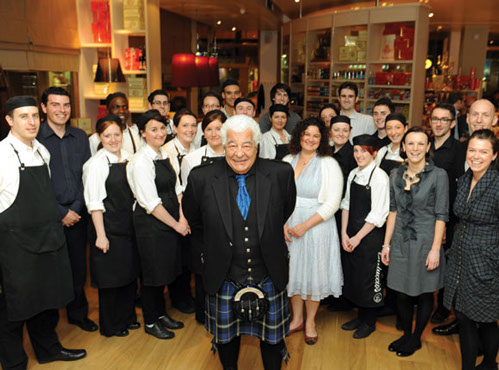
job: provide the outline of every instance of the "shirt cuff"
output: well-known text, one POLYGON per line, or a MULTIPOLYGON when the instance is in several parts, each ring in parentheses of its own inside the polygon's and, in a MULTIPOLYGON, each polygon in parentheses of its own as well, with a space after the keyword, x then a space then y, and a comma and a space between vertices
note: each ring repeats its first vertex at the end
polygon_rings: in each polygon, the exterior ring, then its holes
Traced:
POLYGON ((65 207, 58 204, 58 208, 61 219, 61 220, 67 215, 68 211, 69 210, 65 207))
POLYGON ((381 218, 377 217, 374 215, 368 214, 368 215, 365 220, 365 222, 370 223, 377 227, 378 228, 380 228, 385 224, 386 218, 381 218))
POLYGON ((94 202, 90 202, 86 204, 89 215, 92 211, 101 211, 106 212, 103 202, 100 202, 96 201, 94 202))
POLYGON ((147 213, 150 214, 153 212, 156 207, 160 204, 162 204, 162 202, 160 198, 158 198, 144 205, 144 207, 147 213))

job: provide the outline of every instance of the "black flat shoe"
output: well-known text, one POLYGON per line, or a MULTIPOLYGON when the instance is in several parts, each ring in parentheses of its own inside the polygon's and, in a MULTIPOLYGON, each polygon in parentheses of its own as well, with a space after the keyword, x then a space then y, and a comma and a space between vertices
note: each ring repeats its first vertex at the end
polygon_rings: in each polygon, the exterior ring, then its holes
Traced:
POLYGON ((83 330, 89 332, 93 332, 98 330, 98 325, 94 322, 91 320, 87 318, 84 319, 80 321, 68 320, 69 323, 75 325, 79 327, 83 330))
POLYGON ((369 326, 368 324, 364 323, 362 323, 354 333, 353 336, 354 339, 362 339, 367 337, 372 333, 375 331, 375 326, 369 326))
POLYGON ((449 316, 450 312, 450 311, 444 308, 440 308, 435 311, 431 318, 431 323, 436 324, 440 324, 445 321, 446 321, 449 316))
POLYGON ((129 331, 126 329, 119 331, 114 334, 113 335, 113 336, 120 337, 124 337, 129 335, 129 331))
POLYGON ((405 335, 393 342, 388 346, 388 350, 391 352, 397 352, 401 346, 402 346, 409 340, 410 336, 409 335, 405 335))
POLYGON ((459 328, 457 320, 455 320, 450 323, 445 325, 443 325, 439 326, 432 329, 432 333, 436 335, 445 336, 446 336, 459 333, 459 328))
POLYGON ((361 326, 362 322, 358 319, 354 319, 350 321, 345 323, 341 326, 342 330, 348 331, 352 331, 357 329, 361 326))
POLYGON ((413 355, 417 350, 421 349, 422 346, 420 345, 415 347, 408 350, 400 350, 396 352, 397 356, 402 357, 407 357, 413 355))
POLYGON ((140 328, 141 326, 142 325, 138 322, 133 322, 128 324, 127 329, 131 330, 135 330, 140 328))
POLYGON ((158 320, 161 325, 167 329, 173 330, 180 329, 184 327, 184 324, 181 322, 173 319, 166 314, 158 320))
POLYGON ((43 359, 38 359, 39 364, 44 364, 57 361, 74 361, 79 360, 85 357, 87 353, 84 349, 70 349, 62 348, 59 352, 47 358, 43 359))
POLYGON ((422 346, 420 339, 415 337, 414 335, 411 335, 407 341, 404 344, 400 345, 396 353, 398 357, 406 357, 411 356, 415 352, 423 347, 422 346))
POLYGON ((161 324, 159 322, 154 323, 152 327, 148 327, 147 325, 144 325, 145 331, 146 333, 151 335, 159 339, 171 339, 176 335, 161 324))

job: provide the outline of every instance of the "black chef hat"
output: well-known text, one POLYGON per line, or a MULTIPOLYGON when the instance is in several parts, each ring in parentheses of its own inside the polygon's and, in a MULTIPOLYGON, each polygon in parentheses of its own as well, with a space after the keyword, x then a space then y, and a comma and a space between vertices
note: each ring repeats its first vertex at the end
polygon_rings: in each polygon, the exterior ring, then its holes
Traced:
POLYGON ((353 138, 353 145, 368 146, 378 148, 379 146, 379 140, 375 137, 366 134, 362 134, 353 138))
POLYGON ((350 118, 344 115, 340 115, 333 117, 330 122, 331 127, 334 123, 343 122, 341 123, 346 123, 351 126, 351 123, 350 118))
POLYGON ((167 122, 165 118, 161 116, 160 112, 156 109, 152 109, 147 111, 139 117, 136 121, 137 127, 138 127, 140 131, 144 131, 145 129, 146 124, 151 120, 155 120, 161 122, 166 126, 167 126, 167 122))
POLYGON ((5 110, 7 114, 10 114, 14 109, 26 106, 33 106, 38 107, 38 105, 35 99, 31 96, 23 95, 25 96, 15 96, 8 99, 5 104, 5 110))
POLYGON ((235 100, 234 107, 237 107, 238 104, 242 102, 246 102, 251 104, 255 110, 255 105, 253 101, 251 99, 244 97, 240 97, 235 100))
POLYGON ((105 122, 109 121, 117 123, 119 127, 123 129, 123 123, 121 119, 118 116, 114 115, 106 115, 106 116, 99 119, 96 123, 96 131, 98 131, 98 127, 105 122))
POLYGON ((395 120, 400 122, 405 126, 409 125, 408 124, 405 117, 402 113, 390 113, 385 119, 385 125, 387 121, 395 120))
POLYGON ((272 117, 272 115, 276 112, 282 112, 286 113, 287 116, 289 116, 289 110, 287 106, 280 104, 273 104, 269 109, 269 116, 272 117))

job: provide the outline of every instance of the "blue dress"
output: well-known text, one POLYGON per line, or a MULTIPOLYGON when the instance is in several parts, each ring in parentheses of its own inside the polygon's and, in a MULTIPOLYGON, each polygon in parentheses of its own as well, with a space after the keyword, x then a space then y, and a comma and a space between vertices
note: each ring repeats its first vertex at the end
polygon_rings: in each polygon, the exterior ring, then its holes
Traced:
MULTIPOLYGON (((288 296, 300 295, 305 300, 309 295, 315 302, 331 295, 339 297, 342 292, 343 278, 340 253, 340 245, 335 218, 331 217, 330 219, 319 224, 310 229, 300 238, 293 238, 293 242, 287 243, 290 255, 290 265, 288 289, 288 296)), ((296 180, 297 198, 295 209, 287 223, 288 227, 293 227, 308 220, 311 216, 315 214, 320 206, 318 199, 321 186, 321 159, 316 155, 308 164, 296 180)), ((291 165, 295 169, 299 157, 299 153, 292 161, 291 165)))

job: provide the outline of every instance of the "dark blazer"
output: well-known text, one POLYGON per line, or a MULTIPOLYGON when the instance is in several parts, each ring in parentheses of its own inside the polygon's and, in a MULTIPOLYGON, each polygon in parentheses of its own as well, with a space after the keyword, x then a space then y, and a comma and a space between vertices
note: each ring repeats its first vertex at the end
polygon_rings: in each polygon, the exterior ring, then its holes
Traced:
MULTIPOLYGON (((225 160, 213 161, 206 165, 195 168, 191 171, 182 201, 183 212, 194 232, 203 232, 202 258, 203 266, 202 273, 205 290, 209 294, 215 294, 219 289, 228 275, 232 259, 232 248, 233 229, 229 185, 228 165, 225 160)), ((284 239, 283 226, 294 210, 296 199, 296 189, 292 167, 288 163, 257 158, 255 163, 256 199, 251 200, 256 202, 258 231, 260 239, 260 246, 263 260, 273 282, 277 289, 284 290, 288 282, 288 271, 289 267, 288 250, 284 239)))

